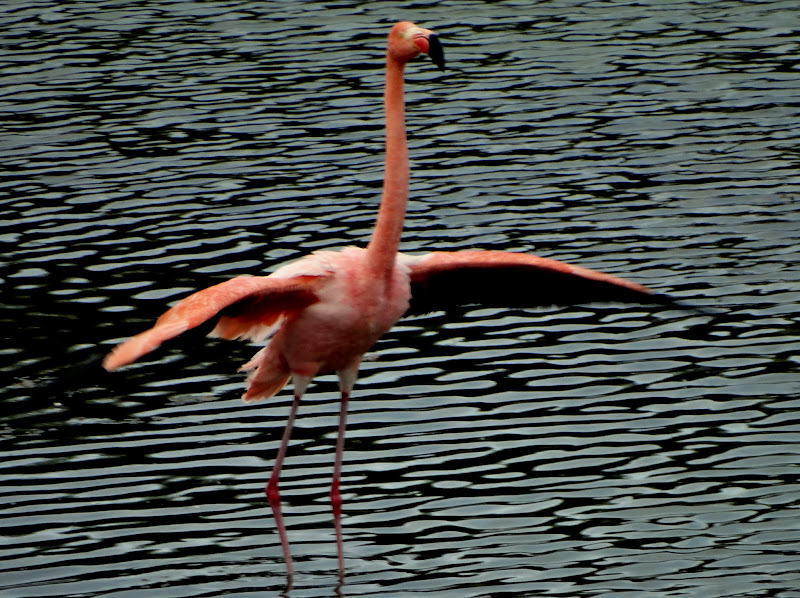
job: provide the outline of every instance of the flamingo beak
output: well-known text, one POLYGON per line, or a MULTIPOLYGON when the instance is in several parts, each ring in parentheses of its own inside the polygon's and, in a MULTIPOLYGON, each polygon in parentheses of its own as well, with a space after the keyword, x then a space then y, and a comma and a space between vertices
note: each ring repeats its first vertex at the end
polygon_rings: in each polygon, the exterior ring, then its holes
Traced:
POLYGON ((434 64, 443 71, 445 67, 444 52, 440 41, 437 35, 433 32, 429 30, 417 27, 412 34, 411 41, 419 52, 429 55, 434 64))
POLYGON ((428 37, 428 54, 434 64, 441 70, 445 70, 445 61, 443 48, 438 36, 434 33, 430 33, 428 37))

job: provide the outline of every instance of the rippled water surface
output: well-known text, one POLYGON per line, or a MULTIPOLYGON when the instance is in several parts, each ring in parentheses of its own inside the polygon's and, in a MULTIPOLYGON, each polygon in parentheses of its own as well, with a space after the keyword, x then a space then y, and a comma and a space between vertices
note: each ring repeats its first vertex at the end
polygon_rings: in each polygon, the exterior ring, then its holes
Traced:
MULTIPOLYGON (((800 69, 800 17, 795 0, 438 2, 398 10, 385 2, 8 1, 0 9, 0 238, 3 242, 0 455, 0 595, 12 597, 278 596, 285 584, 284 562, 263 489, 287 415, 290 392, 253 407, 239 402, 244 377, 235 371, 256 349, 191 333, 126 370, 106 375, 91 360, 150 324, 172 300, 236 274, 261 274, 314 249, 365 243, 372 227, 382 176, 382 54, 390 23, 406 17, 439 31, 450 67, 442 74, 425 59, 408 68, 408 123, 412 160, 412 195, 403 250, 486 248, 529 251, 621 275, 701 306, 721 307, 717 318, 674 309, 615 305, 532 310, 470 309, 405 319, 378 345, 364 366, 351 408, 343 478, 346 578, 338 596, 800 596, 800 331, 800 69)), ((281 488, 297 572, 292 596, 336 596, 336 561, 328 498, 338 401, 334 377, 321 377, 303 401, 281 488)))

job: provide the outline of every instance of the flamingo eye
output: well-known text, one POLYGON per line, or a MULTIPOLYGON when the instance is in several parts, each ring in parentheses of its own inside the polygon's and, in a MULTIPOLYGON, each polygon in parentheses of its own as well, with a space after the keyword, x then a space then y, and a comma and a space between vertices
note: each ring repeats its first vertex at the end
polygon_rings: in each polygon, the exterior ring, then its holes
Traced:
POLYGON ((421 52, 427 54, 429 53, 429 40, 425 35, 421 34, 416 34, 412 40, 412 42, 417 48, 421 52))

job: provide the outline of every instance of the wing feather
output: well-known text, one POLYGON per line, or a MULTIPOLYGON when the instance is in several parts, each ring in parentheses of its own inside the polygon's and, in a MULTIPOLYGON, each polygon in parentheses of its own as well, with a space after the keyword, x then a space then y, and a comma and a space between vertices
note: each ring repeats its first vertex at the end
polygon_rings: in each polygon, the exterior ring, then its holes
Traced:
POLYGON ((500 251, 467 250, 455 252, 434 252, 418 257, 403 256, 403 261, 410 269, 412 297, 408 315, 425 313, 457 306, 476 304, 492 306, 521 307, 580 304, 594 302, 626 302, 671 304, 675 301, 640 284, 590 269, 529 254, 500 251))
POLYGON ((130 363, 159 346, 163 342, 201 324, 222 312, 223 316, 212 334, 224 338, 250 338, 262 335, 265 329, 275 324, 286 312, 300 309, 318 301, 315 290, 322 276, 302 275, 287 278, 242 276, 234 278, 197 292, 185 298, 162 315, 151 329, 137 335, 114 348, 105 358, 103 366, 106 370, 111 371, 130 363))

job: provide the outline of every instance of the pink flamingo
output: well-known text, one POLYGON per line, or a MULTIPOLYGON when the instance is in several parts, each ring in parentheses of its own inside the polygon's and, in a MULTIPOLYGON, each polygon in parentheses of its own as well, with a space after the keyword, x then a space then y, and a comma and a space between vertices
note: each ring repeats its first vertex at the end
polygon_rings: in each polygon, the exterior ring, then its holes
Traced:
POLYGON ((644 286, 592 270, 528 254, 497 251, 432 252, 418 257, 398 253, 409 190, 409 166, 405 124, 403 83, 405 63, 425 52, 441 69, 445 66, 443 52, 437 35, 408 21, 394 24, 388 36, 385 95, 386 139, 385 176, 382 198, 373 235, 366 249, 350 247, 337 251, 319 251, 280 268, 268 276, 240 276, 188 296, 162 315, 152 328, 117 346, 102 363, 109 372, 132 362, 169 339, 221 313, 220 319, 210 335, 226 339, 270 340, 241 370, 251 371, 243 398, 246 403, 274 396, 291 378, 294 383, 294 398, 266 493, 274 515, 291 583, 292 563, 280 506, 279 479, 300 400, 314 375, 336 371, 342 395, 331 493, 340 571, 343 572, 340 479, 348 402, 364 353, 406 313, 420 313, 466 304, 528 306, 613 301, 672 303, 644 286))

